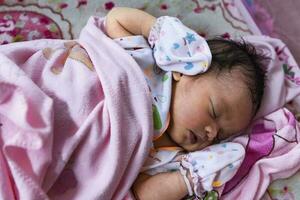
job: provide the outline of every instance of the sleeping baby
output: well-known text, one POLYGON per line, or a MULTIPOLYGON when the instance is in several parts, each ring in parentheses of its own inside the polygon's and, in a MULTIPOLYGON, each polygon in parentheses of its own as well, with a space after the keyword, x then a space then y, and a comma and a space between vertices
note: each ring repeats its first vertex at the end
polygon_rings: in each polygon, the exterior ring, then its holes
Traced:
POLYGON ((1 186, 0 199, 123 199, 131 187, 136 199, 181 199, 187 197, 199 199, 208 197, 210 191, 222 193, 222 187, 234 176, 244 157, 245 151, 240 144, 226 141, 244 131, 253 119, 260 106, 264 90, 264 72, 261 67, 265 57, 257 53, 254 47, 248 43, 219 39, 206 40, 184 25, 176 18, 167 16, 156 18, 142 11, 129 8, 115 8, 108 13, 105 20, 95 17, 90 18, 77 40, 70 41, 60 40, 40 40, 4 45, 0 47, 0 116, 1 146, 0 158, 1 186), (103 25, 108 37, 103 33, 103 25))
POLYGON ((262 62, 266 57, 259 55, 251 44, 218 38, 207 41, 195 32, 184 25, 177 18, 165 16, 156 18, 142 11, 130 8, 114 8, 106 17, 105 25, 108 36, 112 38, 134 58, 143 71, 153 98, 153 115, 154 131, 153 146, 142 170, 133 187, 133 191, 137 199, 181 199, 187 196, 192 196, 196 198, 204 198, 208 191, 217 190, 233 177, 244 157, 244 148, 239 144, 230 142, 217 144, 222 141, 241 133, 249 124, 258 110, 263 96, 265 75, 262 69, 262 62))

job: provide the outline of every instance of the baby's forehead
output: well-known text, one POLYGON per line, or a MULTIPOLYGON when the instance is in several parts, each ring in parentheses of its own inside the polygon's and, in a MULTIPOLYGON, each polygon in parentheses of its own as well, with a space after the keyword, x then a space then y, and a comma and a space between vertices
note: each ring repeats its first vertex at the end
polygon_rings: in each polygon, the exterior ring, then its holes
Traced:
POLYGON ((212 83, 216 83, 217 87, 214 88, 216 89, 224 89, 229 90, 236 89, 238 88, 242 90, 247 91, 249 90, 248 85, 249 84, 246 77, 245 76, 241 70, 233 69, 234 70, 230 70, 212 71, 208 72, 208 74, 207 75, 211 77, 209 81, 212 83))

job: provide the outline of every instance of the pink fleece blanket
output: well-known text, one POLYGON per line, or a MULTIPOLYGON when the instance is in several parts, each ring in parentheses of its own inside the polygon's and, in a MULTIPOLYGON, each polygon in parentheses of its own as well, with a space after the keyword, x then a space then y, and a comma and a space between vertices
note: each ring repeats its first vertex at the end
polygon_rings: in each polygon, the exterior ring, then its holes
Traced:
POLYGON ((32 200, 53 199, 123 199, 137 175, 140 168, 149 149, 152 136, 151 97, 142 73, 134 60, 101 31, 101 20, 92 17, 81 33, 78 41, 52 40, 40 40, 6 45, 0 47, 0 143, 1 147, 0 156, 0 199, 28 199, 32 200))

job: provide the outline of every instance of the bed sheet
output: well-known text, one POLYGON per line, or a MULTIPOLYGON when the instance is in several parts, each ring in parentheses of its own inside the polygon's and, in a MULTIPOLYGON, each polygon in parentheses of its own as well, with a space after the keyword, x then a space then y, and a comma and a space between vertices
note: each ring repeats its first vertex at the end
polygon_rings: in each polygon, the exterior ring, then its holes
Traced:
POLYGON ((189 1, 173 0, 164 1, 162 0, 154 0, 150 1, 146 0, 133 1, 121 0, 108 1, 102 0, 29 0, 24 1, 18 0, 0 0, 2 3, 0 7, 0 37, 1 43, 6 43, 25 40, 29 40, 41 38, 61 38, 68 39, 77 38, 80 31, 85 24, 90 15, 105 16, 108 11, 115 6, 125 6, 138 8, 146 11, 156 16, 167 15, 176 16, 189 26, 205 37, 209 37, 215 35, 221 35, 226 38, 231 38, 243 35, 248 35, 252 33, 247 24, 237 16, 235 16, 231 10, 236 8, 232 0, 187 0, 189 1))
MULTIPOLYGON (((57 38, 70 39, 77 38, 80 32, 90 15, 105 16, 108 11, 116 6, 124 6, 138 8, 146 11, 156 16, 171 15, 177 17, 204 37, 209 38, 218 35, 227 38, 237 38, 241 36, 266 33, 253 20, 253 13, 248 12, 246 4, 243 4, 241 0, 188 0, 184 1, 178 0, 154 0, 150 1, 146 0, 112 0, 38 0, 0 0, 0 44, 43 38, 57 38)), ((268 193, 272 200, 295 199, 300 199, 300 193, 296 191, 300 186, 300 172, 288 179, 275 181, 268 189, 268 193)), ((251 3, 251 0, 245 0, 244 3, 251 3)))
POLYGON ((300 62, 300 46, 299 48, 300 41, 299 36, 300 28, 298 20, 300 16, 299 10, 300 8, 300 1, 296 0, 283 1, 279 0, 242 0, 245 6, 251 15, 257 25, 263 34, 278 38, 279 38, 286 43, 298 63, 300 62))

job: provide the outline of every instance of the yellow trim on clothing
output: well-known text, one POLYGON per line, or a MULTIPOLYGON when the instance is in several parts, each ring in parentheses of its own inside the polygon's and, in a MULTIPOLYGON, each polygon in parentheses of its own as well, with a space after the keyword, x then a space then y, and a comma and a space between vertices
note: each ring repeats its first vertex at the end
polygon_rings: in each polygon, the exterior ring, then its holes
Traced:
POLYGON ((212 183, 213 187, 219 187, 223 184, 222 183, 219 179, 218 181, 215 181, 212 183))
POLYGON ((180 150, 184 150, 180 147, 176 146, 171 146, 169 147, 158 147, 157 150, 165 150, 169 151, 180 150))

